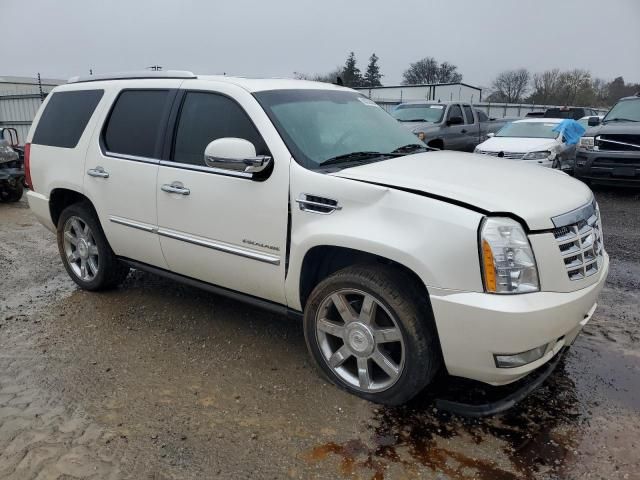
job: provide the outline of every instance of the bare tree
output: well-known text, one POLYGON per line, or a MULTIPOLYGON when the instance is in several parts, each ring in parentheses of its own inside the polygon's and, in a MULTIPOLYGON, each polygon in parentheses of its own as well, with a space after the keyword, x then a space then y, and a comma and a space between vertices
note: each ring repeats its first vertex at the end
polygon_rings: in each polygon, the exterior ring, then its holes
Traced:
POLYGON ((560 70, 558 69, 552 69, 539 73, 533 74, 533 92, 529 100, 535 103, 547 104, 555 101, 554 97, 558 95, 560 70))
POLYGON ((529 88, 530 74, 527 69, 521 68, 522 69, 504 71, 499 74, 492 83, 493 93, 492 97, 497 101, 509 103, 517 103, 522 101, 525 94, 529 88))
POLYGON ((593 94, 592 81, 590 72, 582 69, 575 69, 570 71, 561 73, 559 77, 560 89, 562 93, 562 104, 569 105, 586 104, 591 102, 594 96, 593 94))
POLYGON ((402 84, 407 85, 438 83, 456 83, 462 81, 462 75, 457 72, 457 67, 447 62, 440 64, 433 57, 426 57, 410 65, 409 67, 403 74, 403 79, 402 84))
POLYGON ((294 78, 300 80, 308 80, 321 82, 328 83, 336 83, 338 77, 341 77, 344 68, 339 66, 326 73, 322 74, 312 74, 312 75, 301 72, 293 72, 294 78))

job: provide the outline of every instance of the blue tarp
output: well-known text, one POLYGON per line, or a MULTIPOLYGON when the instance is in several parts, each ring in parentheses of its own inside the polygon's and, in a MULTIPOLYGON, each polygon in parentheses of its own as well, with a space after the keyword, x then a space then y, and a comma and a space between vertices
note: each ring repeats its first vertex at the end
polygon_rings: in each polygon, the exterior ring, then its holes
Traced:
POLYGON ((568 145, 576 145, 579 141, 580 137, 585 133, 585 128, 581 124, 576 121, 572 119, 565 119, 553 128, 553 132, 562 133, 568 145))

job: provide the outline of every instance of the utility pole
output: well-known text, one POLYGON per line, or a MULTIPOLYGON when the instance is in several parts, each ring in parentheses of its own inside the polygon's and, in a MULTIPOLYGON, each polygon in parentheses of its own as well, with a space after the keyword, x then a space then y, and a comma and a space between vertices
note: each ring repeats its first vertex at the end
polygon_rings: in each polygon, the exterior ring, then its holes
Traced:
POLYGON ((39 91, 41 102, 44 101, 44 93, 42 87, 41 76, 39 72, 38 72, 37 76, 39 91))

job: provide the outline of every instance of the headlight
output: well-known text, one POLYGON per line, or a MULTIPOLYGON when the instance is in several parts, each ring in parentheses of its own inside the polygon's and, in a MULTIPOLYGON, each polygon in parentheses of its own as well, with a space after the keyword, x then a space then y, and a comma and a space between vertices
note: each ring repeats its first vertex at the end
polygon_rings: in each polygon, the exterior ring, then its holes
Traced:
POLYGON ((551 154, 551 152, 549 151, 537 151, 533 152, 529 152, 523 156, 523 160, 540 160, 548 158, 551 154))
POLYGON ((486 217, 483 221, 480 231, 480 247, 485 290, 490 293, 508 294, 519 293, 525 293, 539 291, 539 282, 535 258, 528 239, 521 225, 513 219, 501 217, 486 217))
POLYGON ((579 148, 587 150, 598 150, 598 148, 595 144, 595 137, 590 136, 588 137, 584 136, 580 138, 579 144, 579 148))

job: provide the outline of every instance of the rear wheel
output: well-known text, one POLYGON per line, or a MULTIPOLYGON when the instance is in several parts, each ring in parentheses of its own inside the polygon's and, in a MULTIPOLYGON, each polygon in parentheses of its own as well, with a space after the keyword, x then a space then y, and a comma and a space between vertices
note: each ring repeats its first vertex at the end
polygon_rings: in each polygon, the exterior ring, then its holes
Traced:
POLYGON ((384 404, 395 405, 404 403, 421 391, 434 377, 440 365, 440 352, 432 314, 426 298, 422 298, 417 289, 412 288, 412 279, 392 267, 382 266, 353 266, 337 272, 320 283, 311 294, 305 310, 304 327, 307 346, 317 366, 333 383, 365 399, 384 404))
POLYGON ((119 261, 111 249, 103 232, 93 208, 88 203, 79 203, 70 206, 63 210, 58 222, 57 233, 58 247, 65 268, 72 279, 82 288, 88 290, 100 290, 115 287, 127 277, 129 269, 126 265, 119 261))

